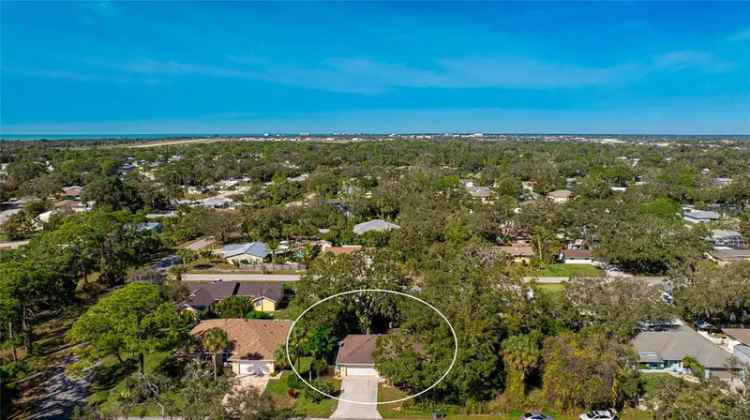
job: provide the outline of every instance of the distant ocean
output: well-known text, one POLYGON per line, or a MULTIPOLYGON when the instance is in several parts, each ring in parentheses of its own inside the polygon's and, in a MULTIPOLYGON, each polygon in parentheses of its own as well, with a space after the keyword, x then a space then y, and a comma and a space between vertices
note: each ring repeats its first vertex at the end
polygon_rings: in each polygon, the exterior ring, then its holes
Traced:
POLYGON ((0 141, 35 141, 48 140, 52 141, 69 140, 155 140, 164 139, 187 138, 222 136, 235 136, 241 134, 221 134, 223 135, 204 133, 163 133, 161 134, 0 134, 0 141))
MULTIPOLYGON (((352 136, 388 136, 388 133, 159 133, 157 134, 0 134, 0 142, 7 141, 64 141, 69 140, 88 141, 149 141, 167 139, 187 139, 221 137, 286 137, 305 136, 316 137, 339 136, 347 137, 352 136)), ((730 135, 688 134, 679 135, 671 134, 642 134, 592 133, 484 133, 485 138, 496 136, 510 136, 529 137, 552 136, 595 138, 611 137, 626 140, 643 139, 664 141, 675 140, 722 140, 726 139, 748 141, 750 140, 750 135, 730 135)), ((427 132, 423 133, 397 133, 404 136, 423 135, 441 136, 447 134, 427 132)), ((458 133, 448 133, 467 135, 472 133, 458 133)))

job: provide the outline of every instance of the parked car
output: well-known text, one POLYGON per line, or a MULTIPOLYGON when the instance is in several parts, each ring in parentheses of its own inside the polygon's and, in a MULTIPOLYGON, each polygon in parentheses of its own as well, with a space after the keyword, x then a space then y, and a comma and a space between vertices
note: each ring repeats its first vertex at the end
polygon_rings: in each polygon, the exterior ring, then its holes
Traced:
POLYGON ((675 327, 674 323, 670 321, 640 321, 639 324, 640 331, 667 331, 675 327))
POLYGON ((665 291, 661 293, 661 299, 666 303, 671 305, 674 304, 674 300, 673 295, 668 292, 665 291))
POLYGON ((595 410, 590 412, 582 414, 579 417, 580 420, 617 420, 616 410, 595 410))
POLYGON ((523 414, 520 418, 522 420, 553 420, 552 416, 547 416, 542 413, 538 411, 530 411, 532 412, 527 412, 523 414))
POLYGON ((704 331, 712 333, 716 333, 721 331, 721 330, 712 324, 707 321, 703 320, 699 320, 701 321, 696 322, 695 327, 700 331, 704 331))

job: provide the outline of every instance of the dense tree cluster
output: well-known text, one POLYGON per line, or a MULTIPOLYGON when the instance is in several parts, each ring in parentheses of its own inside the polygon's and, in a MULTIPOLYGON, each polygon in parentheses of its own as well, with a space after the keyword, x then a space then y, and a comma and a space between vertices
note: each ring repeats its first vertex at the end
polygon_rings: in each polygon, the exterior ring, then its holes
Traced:
MULTIPOLYGON (((50 145, 0 146, 0 162, 8 163, 0 185, 0 198, 14 211, 0 228, 4 240, 31 239, 25 248, 0 253, 0 338, 15 361, 20 347, 33 351, 35 326, 67 309, 86 308, 67 334, 83 368, 113 357, 122 366, 135 366, 119 402, 127 409, 146 404, 162 404, 170 413, 204 418, 273 419, 291 415, 261 395, 239 394, 222 406, 219 398, 232 386, 215 359, 227 346, 226 336, 214 331, 197 343, 186 334, 196 319, 181 316, 177 306, 185 296, 184 288, 151 284, 150 265, 166 249, 182 254, 186 263, 210 257, 210 252, 174 251, 187 241, 210 236, 219 242, 265 241, 273 251, 285 244, 304 243, 304 247, 271 259, 304 262, 308 271, 294 289, 286 316, 293 317, 320 299, 354 289, 388 289, 408 293, 430 302, 450 319, 458 337, 457 359, 450 376, 414 403, 486 408, 502 402, 518 407, 532 400, 562 409, 627 406, 642 394, 629 341, 645 321, 662 321, 678 315, 691 321, 706 320, 720 324, 744 324, 750 311, 747 262, 720 268, 705 259, 710 231, 702 226, 686 226, 681 217, 682 206, 720 210, 728 216, 715 226, 738 230, 750 241, 750 149, 679 141, 670 147, 629 143, 605 145, 583 142, 439 140, 428 141, 294 142, 230 142, 139 148, 50 145), (638 279, 620 281, 574 278, 559 293, 551 293, 523 278, 556 265, 562 248, 582 243, 602 262, 634 274, 668 276, 676 305, 666 304, 660 289, 638 279), (164 352, 171 356, 192 354, 198 346, 215 357, 213 365, 182 365, 169 372, 146 372, 144 358, 164 352), (519 263, 499 248, 521 238, 532 248, 528 263, 519 263), (352 233, 355 224, 380 218, 400 226, 389 232, 352 233), (63 187, 83 186, 80 212, 62 209, 63 187), (219 193, 235 202, 235 208, 205 208, 190 203, 219 193), (363 251, 341 255, 322 251, 322 240, 334 245, 362 245, 363 251), (160 233, 136 228, 156 211, 164 228, 160 233), (572 190, 573 198, 563 204, 544 197, 559 189, 572 190), (40 221, 40 214, 57 209, 51 219, 40 221)), ((293 362, 312 358, 309 379, 322 375, 335 357, 337 343, 349 333, 389 333, 377 341, 376 366, 389 382, 405 392, 416 392, 434 383, 451 363, 455 342, 446 324, 433 313, 397 297, 354 294, 335 299, 323 309, 309 312, 293 337, 293 362)), ((652 396, 658 418, 680 418, 674 406, 707 418, 747 412, 746 401, 710 383, 692 387, 677 382, 665 384, 652 396), (690 403, 691 397, 705 402, 704 407, 690 403)), ((213 305, 207 316, 249 318, 258 317, 246 299, 230 298, 213 305)))

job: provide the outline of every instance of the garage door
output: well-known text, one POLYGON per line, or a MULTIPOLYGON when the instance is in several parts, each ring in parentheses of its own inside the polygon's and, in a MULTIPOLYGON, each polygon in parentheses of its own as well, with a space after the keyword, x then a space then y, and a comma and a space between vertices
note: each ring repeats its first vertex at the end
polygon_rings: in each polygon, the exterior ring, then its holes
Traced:
POLYGON ((347 367, 346 371, 348 376, 377 376, 377 372, 374 368, 370 367, 347 367))
POLYGON ((239 372, 236 372, 240 375, 265 375, 269 374, 273 372, 273 362, 259 361, 241 361, 239 364, 239 372))

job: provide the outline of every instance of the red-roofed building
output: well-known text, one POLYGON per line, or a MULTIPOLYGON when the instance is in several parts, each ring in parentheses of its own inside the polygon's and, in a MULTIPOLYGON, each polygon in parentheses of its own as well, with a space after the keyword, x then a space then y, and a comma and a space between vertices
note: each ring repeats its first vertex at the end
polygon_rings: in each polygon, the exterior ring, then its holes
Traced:
POLYGON ((358 245, 344 245, 342 246, 332 246, 324 248, 323 251, 332 253, 336 255, 348 254, 352 254, 362 249, 362 246, 358 245))
POLYGON ((568 264, 586 264, 591 265, 595 264, 592 251, 588 250, 576 249, 563 249, 560 254, 560 259, 563 263, 568 264))

